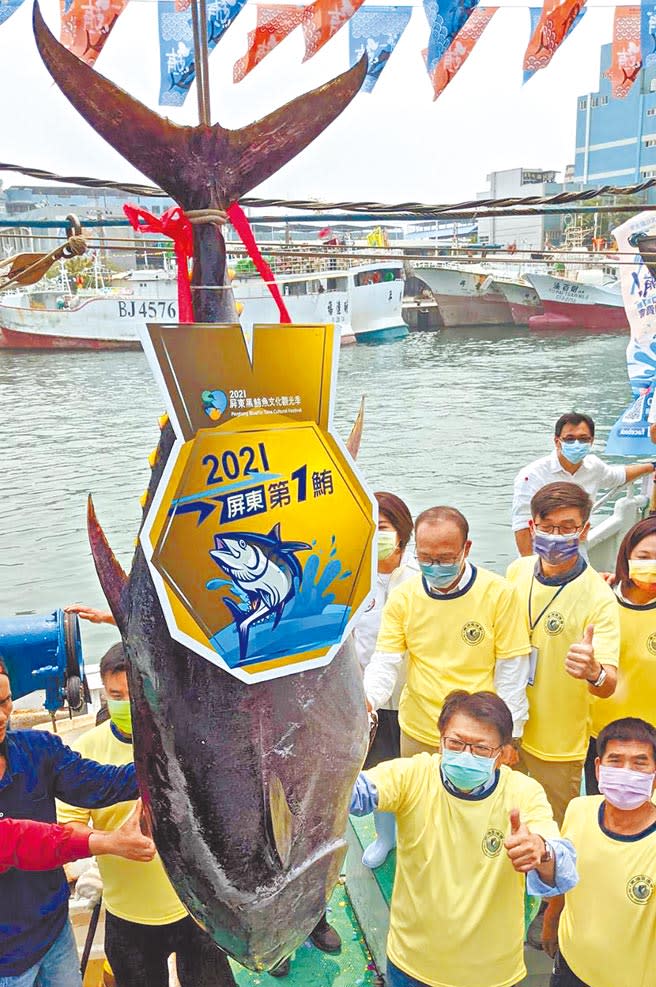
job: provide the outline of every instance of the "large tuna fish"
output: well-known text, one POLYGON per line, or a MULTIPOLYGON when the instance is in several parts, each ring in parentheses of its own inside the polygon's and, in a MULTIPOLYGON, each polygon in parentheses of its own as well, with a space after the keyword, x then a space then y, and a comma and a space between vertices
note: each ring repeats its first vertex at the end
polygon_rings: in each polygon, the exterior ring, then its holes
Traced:
MULTIPOLYGON (((344 834, 351 788, 364 757, 367 740, 367 719, 360 673, 349 647, 344 647, 328 667, 248 686, 171 640, 142 549, 137 547, 129 577, 120 569, 90 507, 89 531, 97 572, 129 654, 136 762, 140 785, 154 820, 156 842, 169 874, 182 900, 219 946, 244 965, 256 969, 269 968, 296 948, 314 927, 337 880, 345 853, 344 834)), ((313 139, 340 113, 360 88, 366 69, 365 62, 240 131, 227 131, 219 126, 180 127, 156 115, 77 59, 53 38, 35 5, 34 28, 39 50, 48 70, 73 105, 108 142, 187 209, 224 208, 279 169, 313 139)), ((226 284, 224 240, 213 225, 194 225, 194 282, 201 286, 226 284)), ((236 322, 231 291, 193 291, 194 314, 198 322, 236 322)), ((164 426, 148 492, 147 509, 173 443, 172 428, 164 426)))

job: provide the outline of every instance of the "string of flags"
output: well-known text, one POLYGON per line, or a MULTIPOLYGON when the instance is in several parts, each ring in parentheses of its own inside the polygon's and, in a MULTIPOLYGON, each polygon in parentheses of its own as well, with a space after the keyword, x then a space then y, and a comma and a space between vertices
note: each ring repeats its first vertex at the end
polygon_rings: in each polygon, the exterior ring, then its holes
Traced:
MULTIPOLYGON (((304 62, 311 58, 348 23, 350 63, 367 53, 369 69, 361 91, 371 94, 411 19, 413 7, 365 5, 364 0, 314 0, 309 5, 256 3, 256 27, 248 32, 246 52, 234 63, 233 76, 235 84, 245 78, 275 47, 297 29, 302 29, 305 47, 304 62)), ((499 7, 479 6, 479 0, 421 0, 429 28, 427 46, 422 55, 437 100, 466 61, 499 7)), ((615 10, 610 69, 606 72, 614 99, 626 98, 642 69, 656 62, 656 0, 646 0, 639 6, 618 6, 615 10)), ((190 0, 157 0, 160 55, 160 106, 182 106, 195 79, 194 48, 190 0)), ((60 0, 61 42, 89 65, 95 64, 129 0, 60 0)), ((586 14, 585 0, 544 0, 542 7, 529 7, 529 38, 523 61, 523 82, 528 82, 536 72, 549 66, 553 56, 586 14)), ((207 7, 207 32, 209 52, 213 50, 245 6, 248 0, 209 0, 207 7)), ((0 26, 13 15, 25 0, 0 0, 0 26)))

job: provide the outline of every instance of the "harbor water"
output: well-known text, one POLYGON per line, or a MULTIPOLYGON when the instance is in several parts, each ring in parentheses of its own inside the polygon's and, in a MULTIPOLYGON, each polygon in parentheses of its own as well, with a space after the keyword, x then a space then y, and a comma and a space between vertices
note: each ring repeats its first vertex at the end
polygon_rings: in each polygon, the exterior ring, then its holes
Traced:
MULTIPOLYGON (((597 423, 596 451, 602 454, 608 430, 630 399, 625 360, 626 334, 534 333, 523 330, 490 329, 414 334, 404 341, 381 346, 352 346, 341 351, 336 412, 338 431, 346 438, 363 393, 366 397, 365 425, 359 465, 372 490, 391 490, 407 500, 413 514, 436 503, 458 506, 470 520, 473 540, 472 559, 502 573, 515 552, 509 521, 513 477, 520 467, 551 450, 554 420, 566 410, 591 412, 597 423)), ((147 457, 157 442, 164 403, 141 352, 38 353, 4 351, 0 359, 0 616, 47 611, 74 601, 104 607, 86 536, 86 498, 92 492, 98 515, 120 562, 128 569, 140 518, 139 499, 149 480, 147 457)), ((92 663, 117 636, 114 627, 84 626, 85 656, 92 663)))

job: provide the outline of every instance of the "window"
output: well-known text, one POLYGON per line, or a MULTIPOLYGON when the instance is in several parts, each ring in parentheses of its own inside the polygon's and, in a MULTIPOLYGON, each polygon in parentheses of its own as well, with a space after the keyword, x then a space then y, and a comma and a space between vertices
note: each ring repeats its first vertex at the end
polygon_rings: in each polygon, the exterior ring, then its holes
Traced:
POLYGON ((609 97, 607 96, 601 96, 603 97, 599 97, 599 106, 603 106, 607 105, 609 101, 609 97))
POLYGON ((584 97, 579 99, 578 104, 578 108, 579 110, 583 110, 587 109, 588 102, 587 97, 584 97))
POLYGON ((655 138, 645 139, 645 145, 647 148, 652 147, 656 147, 656 140, 655 138))
POLYGON ((656 176, 656 168, 648 168, 641 170, 640 175, 641 179, 650 179, 656 176))
POLYGON ((591 100, 591 107, 594 107, 592 108, 598 107, 599 103, 599 97, 592 97, 591 100))
POLYGON ((656 107, 652 107, 652 108, 647 109, 646 116, 650 117, 655 116, 656 116, 656 107))

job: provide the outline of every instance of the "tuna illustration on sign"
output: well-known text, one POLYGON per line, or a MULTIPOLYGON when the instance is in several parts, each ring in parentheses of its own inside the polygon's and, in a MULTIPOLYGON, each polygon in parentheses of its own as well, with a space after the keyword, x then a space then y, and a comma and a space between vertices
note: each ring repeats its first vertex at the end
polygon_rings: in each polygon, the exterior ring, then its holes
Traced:
MULTIPOLYGON (((349 644, 342 646, 330 663, 294 674, 248 684, 215 665, 172 636, 140 540, 128 576, 116 560, 90 504, 89 535, 96 568, 128 653, 136 768, 145 805, 153 821, 156 845, 178 895, 215 942, 240 963, 256 970, 269 969, 299 946, 316 924, 339 877, 346 850, 344 838, 351 789, 365 755, 368 729, 361 675, 349 644)), ((226 246, 220 227, 225 210, 288 163, 337 117, 359 91, 367 70, 366 58, 336 78, 239 130, 227 130, 219 125, 180 126, 156 114, 74 56, 53 37, 35 3, 33 20, 37 46, 47 69, 74 107, 111 146, 194 216, 192 299, 195 323, 232 324, 239 322, 226 268, 226 246)), ((145 519, 161 484, 175 440, 173 426, 164 423, 143 508, 145 519)))
POLYGON ((311 546, 303 542, 282 542, 280 532, 280 525, 276 524, 266 536, 255 533, 233 532, 227 535, 215 535, 214 550, 210 550, 210 556, 231 578, 239 590, 246 594, 251 602, 251 609, 245 612, 229 597, 222 598, 232 615, 238 630, 240 659, 246 659, 248 651, 249 631, 252 625, 274 616, 273 629, 278 626, 286 605, 295 595, 295 587, 301 583, 303 569, 294 553, 310 550, 311 546))

